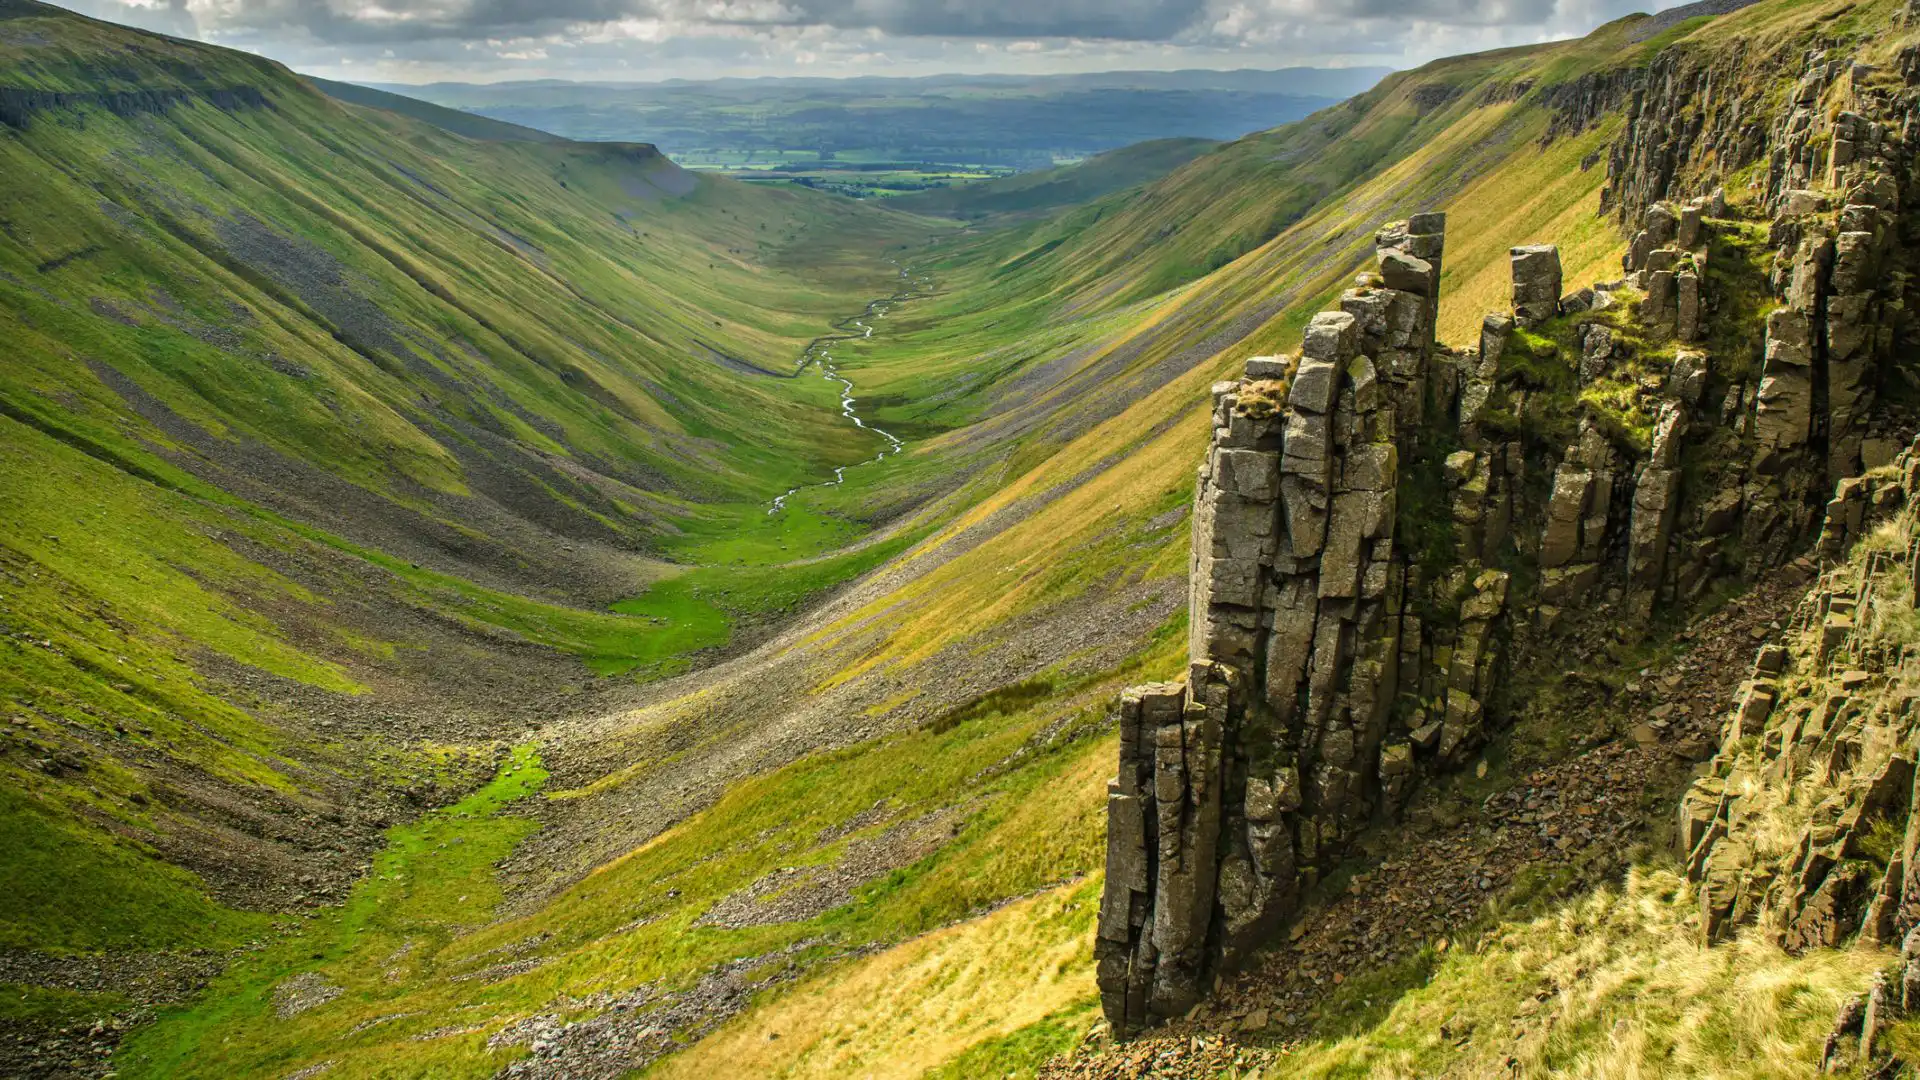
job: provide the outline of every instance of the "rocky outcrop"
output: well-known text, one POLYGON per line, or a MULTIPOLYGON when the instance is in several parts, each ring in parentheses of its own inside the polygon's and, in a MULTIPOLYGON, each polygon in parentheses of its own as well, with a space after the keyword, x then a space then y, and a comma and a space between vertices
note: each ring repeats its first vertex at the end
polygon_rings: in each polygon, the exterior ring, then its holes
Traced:
POLYGON ((1916 578, 1920 578, 1920 440, 1890 463, 1838 484, 1815 551, 1829 565, 1803 599, 1779 641, 1759 646, 1751 673, 1726 712, 1719 751, 1682 799, 1676 845, 1698 890, 1701 936, 1711 944, 1746 926, 1792 952, 1862 943, 1901 950, 1898 982, 1880 979, 1841 1010, 1823 1056, 1823 1069, 1832 1073, 1867 1066, 1869 1075, 1893 1075, 1881 1034, 1899 1014, 1920 1007, 1920 816, 1916 812, 1916 762, 1920 762, 1920 644, 1912 640, 1916 578))
POLYGON ((256 86, 236 85, 229 87, 208 87, 192 90, 181 88, 117 91, 79 91, 69 92, 0 86, 0 125, 24 129, 37 115, 52 111, 97 108, 122 117, 162 112, 198 99, 226 112, 272 107, 269 98, 256 86))
POLYGON ((1298 357, 1252 359, 1245 380, 1215 387, 1215 437, 1195 495, 1189 684, 1140 687, 1123 697, 1121 768, 1109 798, 1109 881, 1099 928, 1100 980, 1107 1012, 1124 1028, 1183 1012, 1198 1000, 1209 980, 1287 916, 1332 852, 1377 814, 1397 808, 1420 768, 1457 759, 1481 738, 1485 697, 1495 684, 1508 575, 1492 569, 1429 582, 1402 546, 1398 501, 1405 461, 1425 451, 1420 436, 1441 368, 1433 338, 1444 221, 1424 214, 1379 231, 1379 270, 1308 324, 1298 357))
MULTIPOLYGON (((1900 86, 1811 54, 1781 113, 1765 112, 1765 79, 1713 80, 1761 57, 1738 41, 1713 55, 1665 54, 1638 75, 1625 131, 1611 152, 1606 207, 1632 224, 1621 277, 1565 293, 1558 251, 1547 244, 1512 248, 1512 309, 1485 317, 1477 343, 1453 350, 1434 342, 1444 220, 1430 213, 1379 230, 1376 269, 1306 326, 1298 355, 1249 359, 1244 378, 1214 387, 1213 437, 1194 496, 1189 679, 1130 691, 1121 704, 1120 770, 1109 797, 1109 869, 1096 946, 1104 1010, 1121 1032, 1188 1011, 1223 972, 1280 926, 1361 828, 1397 813, 1426 778, 1469 761, 1507 712, 1502 690, 1510 638, 1546 657, 1554 638, 1607 619, 1643 629, 1730 575, 1756 575, 1812 547, 1831 559, 1906 500, 1918 454, 1893 461, 1912 424, 1877 397, 1890 378, 1920 383, 1909 305, 1919 57, 1903 67, 1900 86), (1752 189, 1673 199, 1675 186, 1707 178, 1703 155, 1767 165, 1752 189)), ((1846 843, 1879 808, 1843 829, 1846 805, 1822 812, 1790 867, 1727 817, 1735 789, 1724 774, 1704 779, 1683 804, 1681 830, 1713 931, 1766 910, 1794 911, 1779 932, 1798 947, 1825 942, 1872 911, 1876 935, 1903 933, 1904 879, 1850 865, 1846 843)), ((1800 745, 1804 734, 1770 736, 1796 710, 1779 676, 1798 661, 1765 652, 1729 721, 1729 747, 1800 745)), ((1868 760, 1905 762, 1862 778, 1857 805, 1881 807, 1911 774, 1916 754, 1877 756, 1834 736, 1853 720, 1838 704, 1807 732, 1801 763, 1842 771, 1868 760)), ((1805 627, 1821 664, 1864 667, 1855 650, 1862 596, 1834 596, 1805 627)), ((1594 95, 1618 94, 1620 80, 1600 79, 1594 95)))

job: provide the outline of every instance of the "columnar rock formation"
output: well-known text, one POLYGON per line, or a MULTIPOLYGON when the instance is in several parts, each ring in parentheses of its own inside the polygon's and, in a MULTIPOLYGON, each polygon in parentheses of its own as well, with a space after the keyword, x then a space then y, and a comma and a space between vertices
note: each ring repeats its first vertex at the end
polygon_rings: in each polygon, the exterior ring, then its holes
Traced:
POLYGON ((1200 473, 1194 520, 1189 683, 1138 688, 1123 697, 1121 768, 1110 795, 1109 882, 1099 928, 1100 977, 1108 1013, 1123 1027, 1182 1012, 1198 1001, 1212 972, 1253 944, 1291 910, 1323 859, 1382 809, 1397 806, 1422 761, 1457 759, 1478 737, 1499 654, 1495 626, 1503 610, 1507 576, 1494 570, 1429 583, 1398 542, 1402 461, 1421 450, 1419 434, 1438 380, 1433 334, 1444 220, 1423 214, 1380 230, 1379 272, 1310 322, 1297 358, 1252 358, 1244 380, 1215 386, 1214 443, 1200 473), (1426 627, 1422 612, 1445 610, 1445 626, 1426 627))
POLYGON ((1711 944, 1747 924, 1790 952, 1862 942, 1903 948, 1903 976, 1877 1008, 1846 1009, 1828 1048, 1828 1070, 1883 1057, 1875 1042, 1890 1009, 1920 1010, 1920 813, 1916 813, 1916 762, 1920 757, 1920 647, 1910 632, 1920 575, 1920 446, 1919 441, 1891 464, 1838 483, 1814 552, 1828 561, 1778 640, 1759 646, 1750 677, 1729 704, 1719 751, 1681 801, 1676 846, 1698 888, 1701 934, 1711 944), (1883 522, 1889 530, 1871 543, 1861 543, 1883 522))
MULTIPOLYGON (((1361 827, 1396 814, 1424 777, 1468 761, 1503 714, 1502 670, 1510 639, 1539 644, 1599 619, 1643 627, 1728 574, 1757 574, 1814 545, 1832 555, 1856 539, 1892 487, 1847 478, 1889 462, 1912 429, 1876 405, 1876 390, 1916 359, 1909 264, 1920 125, 1920 54, 1891 82, 1816 53, 1772 125, 1726 119, 1759 95, 1706 95, 1714 69, 1663 58, 1637 90, 1611 164, 1607 203, 1633 221, 1622 278, 1565 294, 1558 251, 1540 244, 1512 249, 1512 310, 1487 316, 1475 346, 1450 350, 1434 342, 1444 220, 1431 213, 1380 230, 1377 269, 1307 325, 1298 355, 1249 359, 1243 379, 1214 387, 1214 433, 1194 497, 1189 679, 1129 691, 1122 702, 1120 768, 1109 798, 1109 870, 1096 943, 1104 1008, 1119 1031, 1188 1011, 1221 972, 1280 924, 1361 827), (1734 159, 1768 163, 1753 189, 1667 201, 1705 137, 1734 159)), ((1765 718, 1772 690, 1757 685, 1739 715, 1765 718)))

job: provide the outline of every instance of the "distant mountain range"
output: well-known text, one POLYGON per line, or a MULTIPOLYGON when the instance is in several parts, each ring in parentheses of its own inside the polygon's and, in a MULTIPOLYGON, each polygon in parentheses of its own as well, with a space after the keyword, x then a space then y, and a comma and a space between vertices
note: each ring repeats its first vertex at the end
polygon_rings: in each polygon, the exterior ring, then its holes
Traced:
POLYGON ((546 80, 505 83, 375 84, 373 88, 576 139, 650 142, 679 157, 714 164, 742 165, 746 154, 824 153, 846 158, 1044 167, 1058 159, 1082 157, 1148 140, 1170 138, 1226 139, 1288 123, 1369 88, 1389 72, 1384 68, 1118 72, 1039 76, 941 75, 916 78, 781 78, 619 83, 546 80))
POLYGON ((876 76, 832 77, 728 77, 709 80, 611 81, 547 79, 498 81, 485 83, 439 82, 423 84, 391 83, 363 84, 396 93, 433 98, 437 93, 535 87, 586 88, 640 91, 691 88, 792 88, 811 89, 856 88, 866 91, 896 92, 976 85, 1093 88, 1255 91, 1343 97, 1366 91, 1394 70, 1386 67, 1319 68, 1292 67, 1279 69, 1185 69, 1169 71, 1138 70, 1038 75, 948 73, 914 77, 876 76))

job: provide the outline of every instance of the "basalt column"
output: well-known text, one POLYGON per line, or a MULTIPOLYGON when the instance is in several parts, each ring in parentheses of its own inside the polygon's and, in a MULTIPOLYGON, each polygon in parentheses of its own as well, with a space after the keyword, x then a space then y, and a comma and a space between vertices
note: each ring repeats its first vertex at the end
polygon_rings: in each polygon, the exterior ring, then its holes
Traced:
POLYGON ((1193 521, 1189 682, 1132 689, 1123 699, 1121 762, 1109 799, 1109 870, 1097 945, 1104 1007, 1117 1029, 1133 1029, 1191 1008, 1211 979, 1291 913, 1323 857, 1381 810, 1398 806, 1419 760, 1448 757, 1478 731, 1477 689, 1490 662, 1488 629, 1504 598, 1504 574, 1464 583, 1468 598, 1452 645, 1422 644, 1418 620, 1404 607, 1414 572, 1397 547, 1397 484, 1435 386, 1434 326, 1444 219, 1436 213, 1389 225, 1379 232, 1378 269, 1308 325, 1298 356, 1251 358, 1244 379, 1214 387, 1214 438, 1199 475, 1193 521), (1411 688, 1437 681, 1433 718, 1401 703, 1402 664, 1411 688))

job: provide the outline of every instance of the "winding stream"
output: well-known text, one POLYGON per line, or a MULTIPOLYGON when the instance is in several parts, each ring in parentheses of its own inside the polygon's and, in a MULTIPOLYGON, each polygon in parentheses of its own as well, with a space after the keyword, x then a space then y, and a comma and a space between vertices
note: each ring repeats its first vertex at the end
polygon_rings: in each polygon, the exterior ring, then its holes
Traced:
POLYGON ((784 509, 789 497, 808 488, 841 485, 849 469, 877 463, 904 449, 905 442, 891 433, 867 423, 857 412, 852 381, 840 374, 830 350, 838 342, 870 338, 875 330, 869 321, 884 318, 891 306, 924 295, 918 290, 930 284, 931 278, 923 276, 916 280, 905 266, 899 266, 900 276, 907 284, 905 289, 888 297, 871 301, 861 314, 835 324, 848 332, 819 338, 812 342, 803 353, 794 373, 796 377, 817 366, 821 377, 841 387, 841 413, 857 427, 880 435, 887 443, 875 457, 851 465, 835 467, 832 480, 795 486, 773 499, 766 514, 773 515, 784 509))

